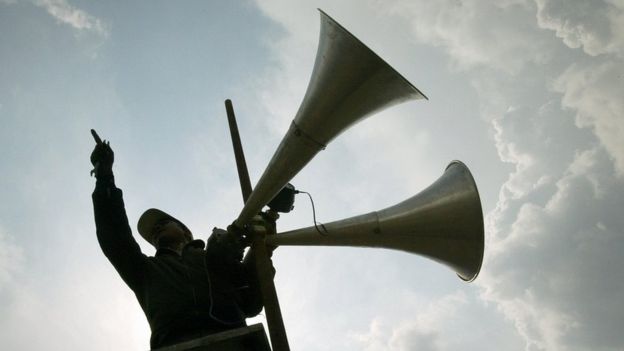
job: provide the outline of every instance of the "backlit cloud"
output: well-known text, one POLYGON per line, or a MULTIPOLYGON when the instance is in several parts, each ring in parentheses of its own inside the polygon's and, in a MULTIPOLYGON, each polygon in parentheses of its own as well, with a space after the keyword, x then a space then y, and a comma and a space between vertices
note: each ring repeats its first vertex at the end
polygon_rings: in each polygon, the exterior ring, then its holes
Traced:
POLYGON ((446 335, 448 324, 452 324, 459 310, 464 309, 469 300, 462 291, 442 297, 430 303, 408 320, 401 321, 401 323, 388 325, 379 319, 372 320, 368 332, 360 334, 353 333, 350 337, 365 351, 401 351, 420 350, 424 351, 445 350, 455 349, 449 346, 453 344, 446 335))
POLYGON ((43 8, 60 23, 66 24, 76 29, 81 30, 91 31, 103 36, 108 36, 108 30, 102 21, 86 12, 73 6, 66 0, 36 0, 36 5, 43 8))
POLYGON ((565 0, 534 0, 538 7, 537 17, 540 27, 555 31, 557 37, 561 38, 565 44, 571 48, 581 48, 588 54, 594 56, 602 54, 615 53, 621 57, 624 49, 624 3, 617 0, 591 1, 575 0, 571 1, 565 0))
POLYGON ((576 64, 567 69, 555 82, 554 89, 563 94, 562 106, 575 112, 576 116, 576 124, 580 127, 591 128, 615 162, 619 175, 624 175, 624 102, 622 98, 624 94, 624 59, 615 59, 592 63, 586 65, 576 64))
POLYGON ((624 223, 617 210, 624 206, 623 182, 614 176, 611 162, 602 148, 579 152, 557 181, 550 197, 542 204, 535 200, 529 201, 534 190, 528 190, 517 200, 505 199, 510 203, 519 202, 519 206, 502 206, 490 216, 492 239, 489 259, 481 283, 486 299, 497 302, 500 308, 514 323, 527 342, 527 350, 613 350, 624 341, 616 326, 623 323, 624 310, 615 302, 624 298, 624 275, 619 268, 624 247, 622 230, 624 223))
MULTIPOLYGON (((465 1, 446 0, 433 2, 421 1, 397 1, 388 6, 390 12, 409 21, 414 39, 444 49, 460 68, 489 68, 511 73, 517 72, 527 63, 542 63, 552 59, 551 39, 540 34, 533 20, 535 11, 531 3, 524 1, 501 1, 497 2, 481 1, 465 1)), ((386 8, 385 4, 380 4, 379 8, 386 8)))

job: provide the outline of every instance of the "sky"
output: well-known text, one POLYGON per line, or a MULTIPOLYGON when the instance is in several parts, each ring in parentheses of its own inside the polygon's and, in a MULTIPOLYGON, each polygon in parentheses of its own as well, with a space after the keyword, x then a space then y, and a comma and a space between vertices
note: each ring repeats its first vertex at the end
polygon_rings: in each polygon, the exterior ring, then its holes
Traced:
MULTIPOLYGON (((224 228, 235 219, 243 206, 222 101, 232 98, 253 184, 259 178, 301 103, 311 74, 319 38, 319 7, 336 19, 430 98, 397 105, 367 118, 339 136, 291 181, 296 187, 313 194, 318 221, 328 222, 388 207, 420 192, 440 177, 449 161, 460 159, 470 168, 480 192, 485 221, 485 257, 480 276, 472 283, 462 282, 449 268, 417 255, 382 249, 307 247, 279 247, 274 254, 275 281, 292 350, 398 350, 624 350, 624 215, 624 2, 620 0, 532 0, 472 1, 370 0, 162 1, 0 0, 0 337, 2 350, 148 350, 150 329, 135 299, 101 252, 96 240, 91 197, 95 179, 89 176, 93 128, 114 147, 116 183, 122 189, 132 228, 145 208, 161 208, 185 222, 198 238, 206 239, 214 225, 224 228)), ((277 228, 282 231, 312 225, 312 209, 307 197, 297 196, 294 212, 282 215, 277 228)), ((155 250, 141 240, 142 251, 150 256, 155 250)), ((262 314, 248 322, 265 322, 262 314)))

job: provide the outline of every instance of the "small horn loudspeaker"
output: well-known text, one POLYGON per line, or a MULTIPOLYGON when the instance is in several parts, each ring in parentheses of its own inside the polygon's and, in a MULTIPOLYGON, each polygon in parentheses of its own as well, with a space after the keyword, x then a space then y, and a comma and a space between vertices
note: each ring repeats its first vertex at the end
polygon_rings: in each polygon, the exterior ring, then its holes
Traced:
POLYGON ((277 246, 296 245, 374 247, 400 250, 428 257, 453 269, 462 280, 471 281, 477 277, 481 267, 484 249, 484 228, 481 204, 475 182, 468 168, 461 161, 453 161, 448 166, 442 176, 420 193, 400 203, 385 209, 325 224, 326 233, 313 226, 266 237, 267 244, 277 246))

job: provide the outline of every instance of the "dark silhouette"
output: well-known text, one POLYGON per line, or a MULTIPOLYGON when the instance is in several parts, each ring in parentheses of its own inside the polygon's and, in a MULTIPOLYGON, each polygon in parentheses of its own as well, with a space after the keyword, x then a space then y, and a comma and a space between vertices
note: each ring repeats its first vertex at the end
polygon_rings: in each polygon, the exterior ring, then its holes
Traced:
POLYGON ((104 141, 92 130, 96 145, 91 155, 96 184, 92 197, 94 209, 97 238, 103 252, 135 295, 148 320, 152 332, 150 343, 152 349, 170 345, 214 333, 245 326, 245 319, 256 315, 263 309, 252 249, 243 259, 244 246, 240 233, 215 228, 207 243, 194 239, 192 232, 179 220, 158 209, 147 209, 138 222, 138 230, 141 236, 156 248, 156 254, 150 257, 142 253, 131 232, 125 210, 121 189, 116 187, 112 169, 114 153, 108 142, 104 141))

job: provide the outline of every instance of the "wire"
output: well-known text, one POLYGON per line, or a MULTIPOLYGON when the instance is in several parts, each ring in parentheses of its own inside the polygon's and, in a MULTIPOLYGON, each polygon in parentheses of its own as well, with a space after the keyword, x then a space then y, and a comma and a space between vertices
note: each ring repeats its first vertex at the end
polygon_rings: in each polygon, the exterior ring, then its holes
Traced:
POLYGON ((318 222, 318 224, 317 223, 316 218, 314 201, 313 200, 311 194, 305 191, 298 190, 294 190, 296 194, 301 193, 307 194, 311 202, 313 215, 313 219, 314 225, 316 229, 319 234, 325 236, 329 234, 329 233, 326 228, 322 223, 318 222), (323 229, 324 233, 319 229, 318 225, 323 229))

